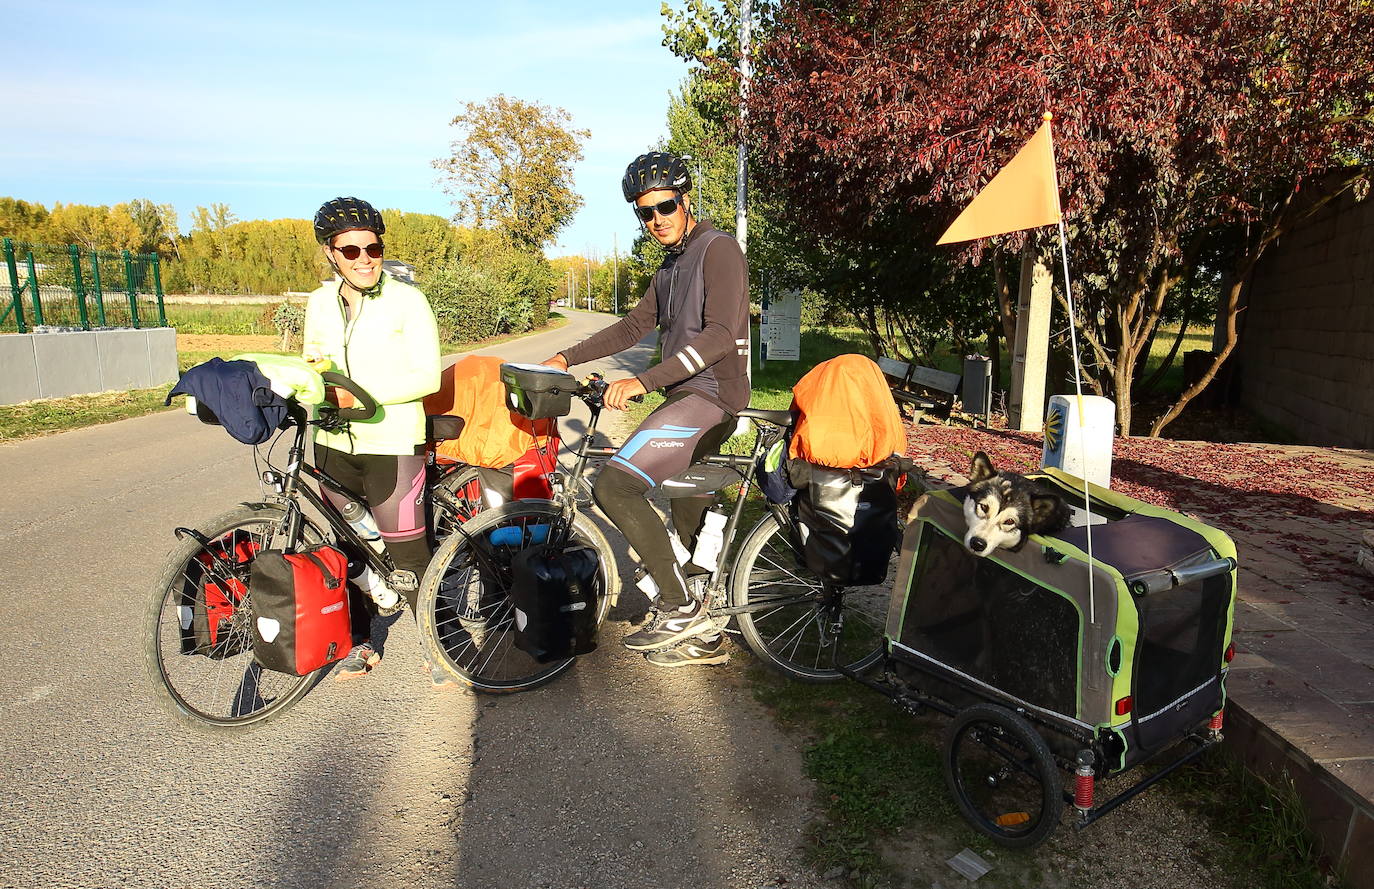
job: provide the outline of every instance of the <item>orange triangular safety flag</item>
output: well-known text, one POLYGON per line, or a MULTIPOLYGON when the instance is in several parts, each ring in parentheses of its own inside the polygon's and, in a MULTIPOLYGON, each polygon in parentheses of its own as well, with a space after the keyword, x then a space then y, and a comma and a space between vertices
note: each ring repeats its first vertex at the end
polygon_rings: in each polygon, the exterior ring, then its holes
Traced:
POLYGON ((1059 222, 1061 217, 1050 125, 1048 118, 1029 141, 1017 154, 975 197, 939 240, 938 245, 993 236, 1059 222))

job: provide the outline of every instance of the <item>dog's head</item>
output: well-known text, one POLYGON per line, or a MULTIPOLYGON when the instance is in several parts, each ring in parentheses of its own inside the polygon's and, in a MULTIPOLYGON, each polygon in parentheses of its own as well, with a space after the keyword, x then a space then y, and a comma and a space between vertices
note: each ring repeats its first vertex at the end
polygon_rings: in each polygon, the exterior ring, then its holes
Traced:
POLYGON ((980 451, 973 458, 969 475, 970 485, 963 505, 967 528, 963 543, 973 555, 986 556, 999 547, 1014 551, 1021 549, 1029 534, 1050 533, 1061 529, 1068 523, 1069 509, 1058 495, 1042 490, 1032 481, 1017 473, 997 470, 985 453, 980 451))

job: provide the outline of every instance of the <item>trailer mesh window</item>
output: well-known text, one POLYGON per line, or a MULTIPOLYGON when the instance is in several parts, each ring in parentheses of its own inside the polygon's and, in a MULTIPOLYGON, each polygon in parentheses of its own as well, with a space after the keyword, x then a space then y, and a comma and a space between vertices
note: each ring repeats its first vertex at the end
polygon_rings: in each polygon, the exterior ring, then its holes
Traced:
POLYGON ((959 542, 931 527, 925 528, 916 561, 899 642, 951 668, 1000 689, 1005 694, 1067 716, 1077 716, 1077 678, 1080 620, 1072 602, 989 559, 972 556, 959 542))

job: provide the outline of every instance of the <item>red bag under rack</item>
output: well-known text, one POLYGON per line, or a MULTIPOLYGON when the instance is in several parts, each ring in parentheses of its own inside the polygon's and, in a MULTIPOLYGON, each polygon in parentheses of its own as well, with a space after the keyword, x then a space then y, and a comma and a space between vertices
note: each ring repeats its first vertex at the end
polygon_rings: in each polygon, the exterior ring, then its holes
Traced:
POLYGON ((254 618, 254 658, 265 668, 296 675, 306 675, 346 656, 351 648, 351 626, 346 586, 347 560, 343 553, 329 546, 318 546, 296 553, 268 550, 260 551, 252 565, 250 587, 254 618))

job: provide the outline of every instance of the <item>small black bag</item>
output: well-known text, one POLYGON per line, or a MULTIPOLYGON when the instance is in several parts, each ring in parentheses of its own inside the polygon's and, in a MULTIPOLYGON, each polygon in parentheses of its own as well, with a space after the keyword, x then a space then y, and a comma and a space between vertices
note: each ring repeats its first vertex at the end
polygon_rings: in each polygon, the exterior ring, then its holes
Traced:
POLYGON ((809 476, 796 503, 798 521, 804 530, 804 550, 807 567, 827 582, 844 586, 862 586, 882 583, 886 577, 889 563, 901 537, 897 517, 896 470, 881 465, 863 469, 836 469, 809 464, 804 474, 793 467, 792 480, 801 483, 801 475, 809 476))
POLYGON ((591 652, 596 649, 597 612, 602 593, 598 557, 595 549, 575 544, 564 545, 538 544, 523 549, 512 560, 512 578, 510 597, 515 608, 515 645, 541 663, 545 663, 591 652))
POLYGON ((571 397, 578 387, 576 379, 569 373, 542 365, 503 363, 500 368, 500 375, 507 392, 507 405, 509 409, 529 419, 548 419, 566 416, 571 411, 571 397))
POLYGON ((795 499, 799 489, 798 485, 792 478, 789 465, 796 461, 788 456, 791 438, 790 428, 785 435, 771 446, 759 459, 756 466, 756 477, 761 491, 770 502, 780 505, 787 505, 795 499))

